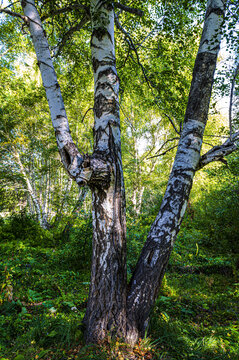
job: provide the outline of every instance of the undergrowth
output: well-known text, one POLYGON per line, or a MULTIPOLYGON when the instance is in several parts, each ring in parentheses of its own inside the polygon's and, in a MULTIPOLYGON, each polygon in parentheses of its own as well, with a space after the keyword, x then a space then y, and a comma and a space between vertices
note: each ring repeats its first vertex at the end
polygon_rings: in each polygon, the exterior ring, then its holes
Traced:
MULTIPOLYGON (((0 311, 0 359, 15 360, 43 359, 54 360, 87 359, 98 360, 123 359, 127 360, 145 359, 182 360, 187 359, 200 360, 239 359, 238 345, 239 341, 239 324, 238 320, 239 288, 237 262, 234 255, 217 255, 202 246, 201 238, 203 234, 193 228, 183 228, 174 249, 161 291, 152 314, 147 336, 132 349, 120 339, 109 339, 99 346, 95 345, 85 345, 82 322, 86 305, 90 276, 90 251, 84 253, 85 259, 77 247, 73 256, 74 262, 70 262, 69 250, 81 245, 80 232, 73 232, 67 244, 58 240, 52 241, 52 236, 47 233, 42 245, 33 240, 33 232, 30 232, 30 240, 21 236, 19 240, 16 235, 10 236, 9 226, 1 230, 7 232, 8 237, 0 240, 0 274, 1 278, 0 311)), ((137 256, 146 233, 145 226, 137 227, 136 241, 142 243, 132 243, 133 234, 136 229, 135 225, 129 231, 131 248, 129 252, 128 271, 130 277, 137 256)), ((84 244, 87 239, 84 234, 84 244)), ((40 234, 44 238, 44 231, 40 234)))

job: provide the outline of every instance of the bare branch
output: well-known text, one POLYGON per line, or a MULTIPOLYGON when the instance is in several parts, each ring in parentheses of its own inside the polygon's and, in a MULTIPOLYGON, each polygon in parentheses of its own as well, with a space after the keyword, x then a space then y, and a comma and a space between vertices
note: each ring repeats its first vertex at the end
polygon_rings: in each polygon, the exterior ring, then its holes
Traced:
POLYGON ((239 68, 239 63, 238 63, 236 68, 235 71, 232 82, 231 87, 230 97, 229 110, 229 120, 230 136, 230 140, 232 140, 232 131, 233 133, 232 124, 232 116, 233 100, 234 90, 236 78, 238 74, 239 68))
POLYGON ((90 17, 87 16, 89 15, 85 15, 81 20, 80 23, 79 23, 72 27, 64 34, 60 43, 55 53, 55 57, 59 56, 60 53, 62 49, 66 43, 68 39, 72 36, 74 32, 79 31, 82 29, 85 24, 89 21, 90 17))
POLYGON ((181 138, 178 137, 177 137, 170 139, 166 140, 156 152, 156 154, 161 151, 166 144, 170 142, 175 140, 179 140, 181 138))
POLYGON ((11 7, 15 4, 20 2, 19 1, 14 1, 16 2, 13 2, 3 8, 6 9, 11 7))
POLYGON ((176 133, 180 135, 181 133, 181 129, 179 132, 176 127, 176 126, 173 121, 169 116, 169 114, 168 116, 165 112, 164 115, 168 118, 174 129, 176 133))
POLYGON ((137 49, 142 46, 143 43, 152 35, 153 35, 156 30, 156 28, 155 28, 149 32, 139 44, 137 44, 137 49))
POLYGON ((208 134, 210 135, 204 135, 204 137, 210 137, 223 138, 228 139, 228 136, 220 135, 214 135, 208 134))
POLYGON ((137 60, 137 62, 141 68, 145 79, 150 88, 154 88, 153 87, 150 80, 147 76, 145 72, 145 70, 142 64, 141 64, 139 56, 137 50, 131 37, 129 34, 123 27, 120 23, 117 15, 115 13, 115 22, 116 26, 125 36, 128 43, 130 47, 135 53, 137 60))
POLYGON ((200 170, 201 169, 208 164, 215 161, 221 161, 225 163, 224 155, 225 156, 226 156, 237 150, 238 147, 236 143, 237 142, 239 141, 239 131, 231 136, 231 140, 229 137, 222 145, 219 145, 215 146, 206 153, 200 157, 200 159, 196 170, 200 170))
POLYGON ((10 10, 7 10, 6 8, 4 9, 0 9, 0 13, 5 13, 11 16, 19 18, 25 22, 23 23, 29 24, 29 19, 28 17, 18 13, 14 12, 10 10))
POLYGON ((81 121, 82 122, 83 122, 86 116, 89 111, 94 110, 94 108, 89 108, 85 113, 81 121))
POLYGON ((141 17, 144 16, 144 12, 142 10, 135 8, 130 7, 116 2, 115 4, 114 2, 114 7, 117 8, 118 8, 129 13, 136 15, 141 17))
POLYGON ((210 143, 206 142, 203 141, 203 144, 208 145, 212 147, 214 147, 214 145, 210 143))
POLYGON ((147 159, 147 160, 150 159, 161 156, 165 155, 166 153, 172 150, 178 146, 179 145, 176 145, 168 149, 164 152, 157 155, 152 156, 148 158, 147 159))
POLYGON ((129 114, 128 116, 120 103, 119 105, 121 110, 124 115, 126 120, 128 120, 128 124, 129 123, 131 128, 135 131, 136 131, 136 129, 131 120, 129 116, 129 114))
POLYGON ((148 157, 152 152, 154 150, 155 146, 154 145, 152 146, 151 147, 147 152, 147 153, 143 155, 140 159, 141 162, 145 160, 146 159, 148 159, 148 157))
POLYGON ((50 17, 53 17, 57 15, 69 12, 76 9, 78 10, 80 9, 84 10, 86 14, 90 17, 90 11, 89 7, 78 3, 79 4, 74 4, 58 9, 56 9, 52 11, 48 14, 43 15, 41 18, 42 21, 44 21, 50 17))

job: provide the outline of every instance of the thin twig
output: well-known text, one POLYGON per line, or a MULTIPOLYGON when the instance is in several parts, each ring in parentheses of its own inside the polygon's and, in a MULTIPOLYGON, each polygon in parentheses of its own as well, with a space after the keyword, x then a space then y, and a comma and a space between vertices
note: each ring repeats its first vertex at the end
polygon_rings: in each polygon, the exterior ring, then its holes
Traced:
POLYGON ((29 19, 28 17, 12 11, 10 10, 4 9, 0 9, 0 13, 5 13, 14 17, 20 18, 22 20, 27 24, 29 24, 29 19))
POLYGON ((73 33, 82 29, 84 25, 88 22, 90 18, 89 19, 88 15, 86 15, 81 19, 80 23, 79 23, 71 28, 64 34, 55 54, 55 57, 59 56, 60 53, 62 49, 66 43, 68 39, 72 36, 73 33))
POLYGON ((161 156, 165 155, 166 153, 172 150, 178 146, 179 145, 176 145, 168 149, 164 152, 157 155, 152 156, 148 158, 147 159, 147 160, 150 159, 161 156))
POLYGON ((128 121, 130 125, 133 129, 135 132, 136 129, 133 124, 129 117, 125 112, 122 106, 122 105, 119 104, 121 110, 125 117, 128 121))
POLYGON ((214 147, 214 145, 213 145, 210 143, 209 143, 202 141, 203 144, 208 145, 212 147, 214 147))
POLYGON ((181 138, 178 137, 177 137, 170 139, 166 140, 156 152, 156 154, 161 151, 166 144, 170 142, 175 140, 179 140, 181 138))
POLYGON ((149 37, 157 30, 155 28, 149 32, 144 38, 137 46, 137 49, 142 46, 142 45, 147 39, 149 37))
POLYGON ((15 4, 20 2, 18 1, 14 1, 16 2, 11 3, 8 5, 4 7, 4 10, 8 8, 13 6, 15 4))
POLYGON ((232 134, 233 130, 232 125, 232 115, 233 101, 233 97, 235 84, 236 78, 238 74, 239 68, 239 63, 238 63, 236 68, 235 71, 232 81, 231 88, 230 96, 229 111, 229 122, 230 136, 230 140, 232 140, 232 134))
POLYGON ((181 134, 180 131, 177 130, 176 126, 173 121, 170 117, 170 116, 165 113, 163 114, 168 118, 176 133, 180 135, 181 134))
POLYGON ((85 10, 86 14, 90 16, 90 11, 89 7, 78 3, 79 4, 74 4, 58 9, 49 12, 51 13, 47 14, 46 14, 41 17, 42 22, 43 21, 49 18, 49 17, 53 18, 51 17, 61 14, 65 14, 63 13, 69 12, 76 9, 77 10, 81 9, 84 10, 85 10))
POLYGON ((142 64, 141 64, 137 49, 135 46, 133 41, 130 35, 129 34, 123 27, 120 23, 118 17, 116 13, 115 15, 115 23, 117 28, 125 35, 126 39, 131 48, 135 53, 137 60, 138 65, 141 67, 144 77, 146 81, 150 88, 154 88, 153 87, 150 80, 147 76, 145 72, 145 70, 142 64))
POLYGON ((86 116, 89 111, 94 110, 94 108, 89 108, 85 113, 81 121, 83 123, 84 120, 86 116))
POLYGON ((155 145, 152 145, 150 150, 148 150, 146 154, 140 159, 141 161, 141 162, 148 158, 149 155, 151 154, 155 147, 155 145))
POLYGON ((144 16, 144 11, 141 10, 137 8, 133 8, 122 4, 120 3, 115 2, 114 4, 114 8, 115 7, 127 12, 141 17, 144 16))
POLYGON ((228 136, 220 135, 204 135, 204 137, 211 137, 222 138, 226 138, 227 140, 228 136))

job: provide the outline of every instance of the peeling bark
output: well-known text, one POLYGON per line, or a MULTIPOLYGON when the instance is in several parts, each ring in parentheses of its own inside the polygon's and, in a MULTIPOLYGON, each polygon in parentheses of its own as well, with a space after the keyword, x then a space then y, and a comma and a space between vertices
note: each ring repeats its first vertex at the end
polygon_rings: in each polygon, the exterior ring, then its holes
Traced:
POLYGON ((70 134, 69 125, 61 92, 50 53, 48 41, 45 34, 34 0, 30 0, 26 1, 22 1, 22 7, 29 23, 29 28, 36 53, 38 63, 41 74, 43 85, 45 89, 53 126, 55 131, 56 139, 62 162, 69 175, 80 185, 90 183, 94 184, 102 182, 103 178, 105 182, 109 182, 110 170, 107 164, 98 156, 83 156, 78 150, 70 134))
POLYGON ((196 170, 200 170, 201 169, 208 164, 212 162, 219 161, 225 162, 224 157, 231 154, 232 152, 236 151, 238 147, 239 137, 239 132, 234 133, 236 134, 231 135, 229 139, 228 139, 221 145, 215 146, 206 153, 201 156, 198 164, 196 170))
MULTIPOLYGON (((118 94, 119 90, 119 81, 115 65, 114 34, 114 14, 112 2, 102 0, 91 0, 92 37, 91 42, 95 89, 94 113, 95 117, 94 132, 94 151, 92 156, 84 156, 80 154, 71 137, 63 101, 51 58, 48 44, 34 0, 22 1, 22 5, 31 33, 51 113, 52 121, 62 162, 71 177, 80 185, 88 185, 92 191, 93 217, 93 248, 91 281, 88 303, 85 318, 87 342, 98 342, 104 339, 108 332, 125 338, 129 343, 134 344, 139 336, 143 336, 147 327, 150 311, 158 294, 159 288, 178 232, 185 212, 195 172, 201 166, 210 158, 210 152, 200 159, 200 154, 204 129, 206 124, 215 68, 220 44, 220 35, 224 13, 224 0, 208 0, 207 8, 202 36, 195 64, 184 124, 180 139, 176 156, 163 201, 158 216, 153 224, 131 280, 126 305, 126 283, 125 200, 121 153, 119 106, 118 94)), ((214 155, 219 153, 214 148, 214 155)), ((232 145, 225 144, 224 148, 232 145)))
POLYGON ((109 183, 101 183, 100 187, 91 185, 92 193, 93 219, 93 247, 91 281, 89 296, 85 318, 86 328, 86 342, 98 342, 104 339, 108 332, 124 337, 126 333, 126 255, 125 200, 121 153, 119 106, 118 94, 119 84, 115 63, 114 42, 114 14, 112 5, 103 1, 91 0, 91 14, 93 30, 91 43, 95 88, 95 98, 94 113, 95 117, 94 132, 94 156, 102 157, 109 166, 111 174, 109 183))

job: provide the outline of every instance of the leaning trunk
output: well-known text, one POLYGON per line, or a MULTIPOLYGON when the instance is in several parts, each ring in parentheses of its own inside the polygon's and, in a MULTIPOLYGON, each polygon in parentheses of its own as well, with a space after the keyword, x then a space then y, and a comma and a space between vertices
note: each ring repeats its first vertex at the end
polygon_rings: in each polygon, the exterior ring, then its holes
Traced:
POLYGON ((125 208, 125 200, 121 153, 119 107, 118 93, 119 89, 119 80, 116 72, 114 42, 114 14, 112 5, 108 2, 92 0, 91 5, 91 13, 93 30, 91 42, 95 87, 95 97, 94 114, 95 118, 94 131, 94 152, 93 157, 98 158, 107 163, 110 170, 110 177, 109 182, 103 182, 97 186, 91 186, 92 192, 93 218, 93 248, 91 282, 85 321, 87 329, 86 338, 88 342, 97 342, 105 338, 107 332, 114 333, 120 336, 124 336, 126 332, 126 275, 125 208))
POLYGON ((127 300, 127 308, 128 312, 127 323, 128 330, 127 337, 128 342, 135 343, 139 336, 143 336, 148 325, 149 314, 158 294, 159 289, 170 255, 172 248, 180 227, 186 208, 194 176, 200 157, 203 134, 207 120, 210 99, 214 75, 220 43, 220 33, 223 20, 224 10, 224 4, 222 0, 209 0, 205 20, 204 27, 197 57, 195 63, 188 103, 182 132, 176 156, 164 198, 158 215, 152 226, 131 280, 130 289, 127 300))

